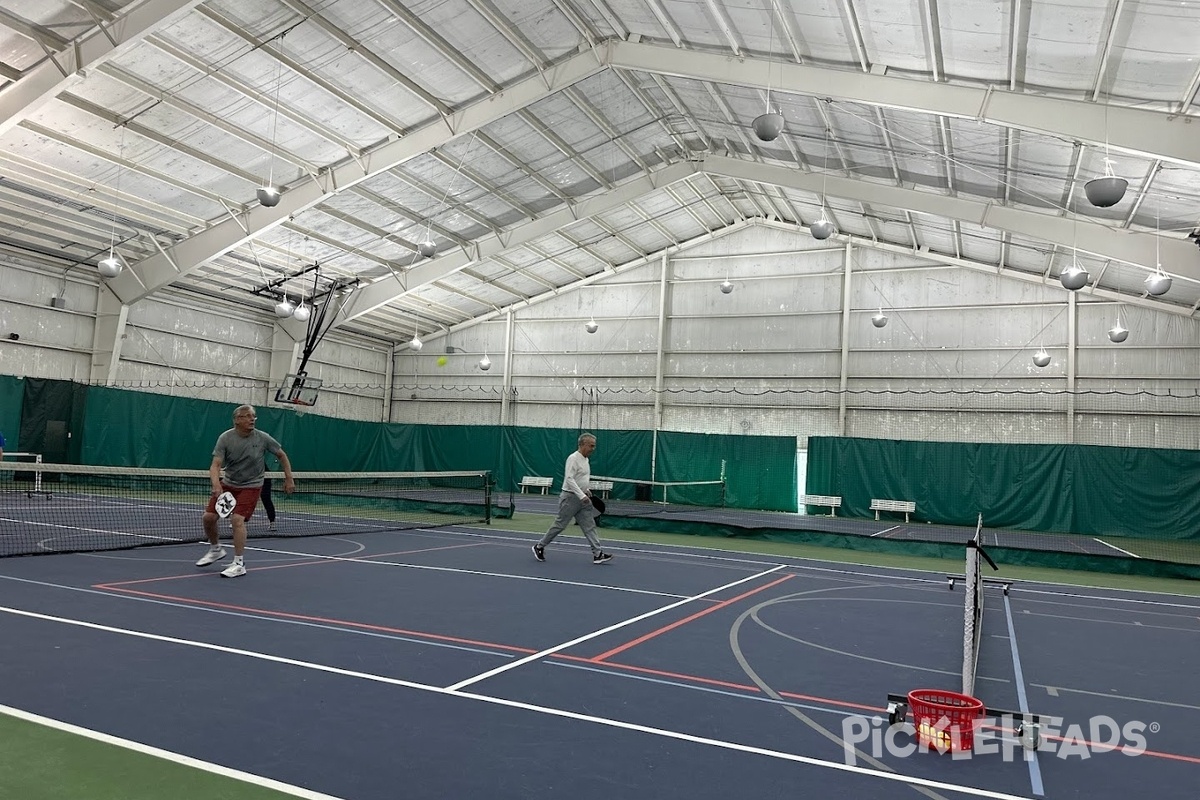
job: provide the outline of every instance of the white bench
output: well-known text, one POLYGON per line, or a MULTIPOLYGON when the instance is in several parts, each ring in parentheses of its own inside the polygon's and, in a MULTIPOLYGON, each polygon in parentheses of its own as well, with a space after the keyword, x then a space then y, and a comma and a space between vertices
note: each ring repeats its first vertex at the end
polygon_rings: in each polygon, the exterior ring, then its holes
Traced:
POLYGON ((843 499, 839 496, 813 495, 803 495, 802 501, 805 506, 813 505, 811 506, 829 507, 831 511, 831 516, 836 516, 836 509, 840 507, 843 499))
POLYGON ((590 490, 594 493, 599 494, 601 498, 608 499, 609 494, 613 488, 613 481, 590 481, 590 490))
POLYGON ((523 476, 519 484, 521 493, 526 493, 528 489, 540 489, 540 494, 547 495, 553 484, 553 478, 549 477, 523 476))
POLYGON ((915 501, 907 501, 884 499, 872 499, 870 505, 870 509, 875 511, 875 519, 880 520, 880 511, 902 512, 905 516, 905 522, 909 523, 909 514, 915 512, 915 501))

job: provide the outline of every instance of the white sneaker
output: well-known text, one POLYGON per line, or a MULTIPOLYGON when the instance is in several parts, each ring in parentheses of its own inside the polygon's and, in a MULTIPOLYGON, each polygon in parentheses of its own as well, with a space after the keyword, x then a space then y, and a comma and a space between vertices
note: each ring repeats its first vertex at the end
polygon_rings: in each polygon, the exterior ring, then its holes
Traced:
POLYGON ((221 573, 222 577, 231 578, 242 576, 246 574, 246 569, 242 562, 234 562, 224 570, 221 573))
POLYGON ((196 562, 196 566, 203 567, 211 564, 222 559, 227 555, 226 551, 222 546, 214 549, 210 548, 209 551, 196 562))
POLYGON ((273 521, 269 523, 269 531, 272 532, 276 532, 277 530, 276 523, 273 521))

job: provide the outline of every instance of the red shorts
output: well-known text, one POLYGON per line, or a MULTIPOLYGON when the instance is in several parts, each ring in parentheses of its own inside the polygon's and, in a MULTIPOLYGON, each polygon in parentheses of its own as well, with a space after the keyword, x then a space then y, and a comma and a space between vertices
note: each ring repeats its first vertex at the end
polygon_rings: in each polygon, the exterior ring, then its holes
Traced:
MULTIPOLYGON (((262 487, 231 487, 222 483, 222 490, 230 492, 234 495, 236 502, 232 515, 240 516, 244 520, 250 519, 259 501, 262 487)), ((216 513, 215 505, 218 495, 211 495, 206 508, 206 513, 216 513)))

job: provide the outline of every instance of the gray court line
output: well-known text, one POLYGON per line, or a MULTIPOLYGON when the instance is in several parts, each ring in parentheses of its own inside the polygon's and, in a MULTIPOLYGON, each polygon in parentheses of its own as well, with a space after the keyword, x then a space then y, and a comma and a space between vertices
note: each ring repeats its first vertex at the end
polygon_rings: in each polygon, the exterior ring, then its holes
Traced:
POLYGON ((1059 692, 1063 692, 1093 696, 1139 703, 1152 704, 1189 710, 1200 711, 1200 706, 1117 694, 1069 688, 1044 684, 1031 684, 1031 686, 1044 689, 1049 693, 1053 695, 1059 692))
MULTIPOLYGON (((1017 689, 1019 706, 1019 711, 1027 716, 1030 712, 1025 689, 1025 684, 1019 656, 1010 598, 1006 592, 1004 596, 1004 604, 1009 632, 1009 638, 1014 669, 1015 684, 1017 689)), ((1039 797, 1044 797, 1044 789, 1036 749, 1027 750, 1025 760, 1029 767, 1032 792, 1039 797)))
POLYGON ((284 554, 320 560, 337 561, 348 563, 397 567, 418 570, 470 575, 583 587, 630 593, 673 598, 686 597, 676 593, 671 593, 579 581, 572 581, 509 573, 503 573, 448 567, 379 560, 368 555, 356 558, 247 546, 248 551, 284 554))
POLYGON ((434 640, 338 626, 301 620, 290 619, 267 615, 241 612, 161 599, 135 596, 115 591, 104 591, 95 589, 63 585, 43 581, 0 575, 0 580, 5 580, 121 600, 140 602, 177 608, 189 611, 198 611, 265 622, 286 624, 393 641, 401 641, 414 644, 508 658, 516 656, 501 651, 454 644, 434 640))
POLYGON ((995 800, 1029 800, 1022 796, 876 770, 843 763, 716 739, 519 701, 469 692, 453 691, 442 687, 355 671, 237 648, 53 616, 0 606, 0 612, 33 619, 85 628, 98 631, 244 657, 326 673, 479 702, 624 730, 746 754, 755 755, 878 779, 918 785, 995 800))
POLYGON ((1035 612, 1025 608, 1021 612, 1025 616, 1066 620, 1076 622, 1084 622, 1105 625, 1110 625, 1130 627, 1137 627, 1188 633, 1200 633, 1200 628, 1192 627, 1192 628, 1144 623, 1136 620, 1128 620, 1130 621, 1102 619, 1094 617, 1083 617, 1035 612))

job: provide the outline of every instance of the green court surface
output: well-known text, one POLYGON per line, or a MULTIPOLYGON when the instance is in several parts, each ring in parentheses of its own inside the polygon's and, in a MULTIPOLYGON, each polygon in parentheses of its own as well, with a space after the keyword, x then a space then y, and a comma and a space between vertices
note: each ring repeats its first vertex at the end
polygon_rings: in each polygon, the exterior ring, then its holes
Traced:
POLYGON ((284 792, 173 760, 13 716, 6 709, 0 711, 0 797, 23 800, 163 800, 167 798, 194 800, 282 800, 298 797, 317 798, 317 794, 284 792))

